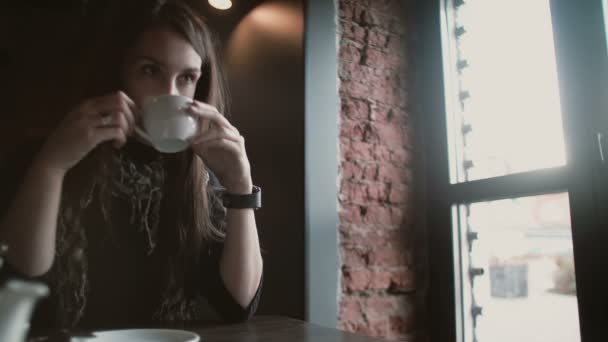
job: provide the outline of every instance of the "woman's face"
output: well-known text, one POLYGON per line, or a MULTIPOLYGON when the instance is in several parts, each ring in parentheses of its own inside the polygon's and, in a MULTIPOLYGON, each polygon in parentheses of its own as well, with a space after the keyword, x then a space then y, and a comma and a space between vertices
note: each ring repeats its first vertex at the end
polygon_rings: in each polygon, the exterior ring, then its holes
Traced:
POLYGON ((201 75, 202 59, 189 42, 173 30, 166 28, 154 28, 146 31, 141 35, 135 45, 128 52, 123 71, 123 79, 124 91, 140 106, 147 97, 167 94, 182 95, 194 98, 197 82, 201 75))

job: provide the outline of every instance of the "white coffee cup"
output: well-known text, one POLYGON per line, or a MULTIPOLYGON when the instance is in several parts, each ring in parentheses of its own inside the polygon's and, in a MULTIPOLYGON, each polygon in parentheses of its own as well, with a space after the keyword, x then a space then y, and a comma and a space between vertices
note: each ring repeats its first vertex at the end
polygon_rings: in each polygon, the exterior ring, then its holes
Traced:
POLYGON ((162 96, 152 97, 145 100, 142 107, 141 120, 142 127, 135 126, 135 133, 148 142, 159 151, 165 153, 174 153, 182 151, 189 147, 188 139, 194 136, 198 129, 198 120, 184 110, 194 101, 191 98, 179 95, 160 95, 162 96))

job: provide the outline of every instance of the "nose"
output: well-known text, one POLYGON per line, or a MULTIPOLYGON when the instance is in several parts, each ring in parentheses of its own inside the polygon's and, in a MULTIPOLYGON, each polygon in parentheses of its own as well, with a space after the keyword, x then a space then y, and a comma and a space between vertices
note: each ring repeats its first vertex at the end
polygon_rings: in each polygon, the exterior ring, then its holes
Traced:
POLYGON ((175 80, 170 82, 169 91, 168 93, 171 95, 179 95, 179 89, 175 80))
POLYGON ((172 95, 179 95, 179 88, 177 84, 177 80, 175 79, 169 79, 164 82, 163 81, 162 89, 162 93, 172 95))

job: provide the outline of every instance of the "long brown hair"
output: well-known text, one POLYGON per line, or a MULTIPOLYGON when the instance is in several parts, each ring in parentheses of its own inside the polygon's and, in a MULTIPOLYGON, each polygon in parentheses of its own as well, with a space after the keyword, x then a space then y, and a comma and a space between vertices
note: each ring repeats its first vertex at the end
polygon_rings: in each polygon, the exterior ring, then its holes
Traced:
MULTIPOLYGON (((195 98, 213 105, 224 114, 227 108, 224 77, 217 53, 217 40, 195 9, 183 1, 173 0, 111 1, 106 9, 97 9, 99 17, 86 19, 96 28, 84 30, 87 43, 79 56, 88 62, 80 63, 73 75, 86 75, 87 81, 85 87, 76 88, 72 96, 81 100, 121 89, 121 72, 127 51, 146 30, 162 27, 173 30, 186 38, 202 59, 201 77, 198 83, 195 98)), ((159 227, 159 249, 167 263, 165 267, 169 289, 167 302, 174 303, 181 301, 178 305, 163 309, 165 315, 164 320, 188 319, 192 317, 187 311, 190 303, 184 303, 189 282, 207 242, 224 239, 223 229, 211 220, 211 209, 217 201, 213 189, 207 186, 206 169, 203 163, 190 149, 183 152, 166 156, 165 169, 166 175, 159 227)), ((93 193, 99 192, 102 206, 110 200, 106 190, 112 173, 110 160, 115 152, 109 145, 101 144, 67 174, 61 211, 59 218, 57 242, 57 260, 51 275, 56 286, 67 293, 59 292, 60 302, 68 316, 61 320, 61 325, 73 325, 77 323, 86 305, 87 277, 87 261, 83 257, 82 249, 86 247, 86 238, 80 227, 80 218, 75 213, 86 208, 93 193)))

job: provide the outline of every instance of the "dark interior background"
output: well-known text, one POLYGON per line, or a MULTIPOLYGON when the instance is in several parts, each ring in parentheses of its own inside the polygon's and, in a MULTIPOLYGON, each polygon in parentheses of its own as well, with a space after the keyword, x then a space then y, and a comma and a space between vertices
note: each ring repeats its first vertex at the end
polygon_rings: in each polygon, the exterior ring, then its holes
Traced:
MULTIPOLYGON (((209 6, 206 0, 190 0, 200 7, 211 27, 218 33, 222 46, 232 100, 229 117, 245 138, 255 183, 263 188, 263 209, 257 212, 258 227, 265 260, 263 293, 258 313, 280 314, 303 319, 305 310, 304 285, 304 75, 303 44, 304 0, 233 0, 233 7, 227 11, 219 11, 209 6)), ((44 136, 64 114, 62 109, 72 105, 64 98, 66 71, 78 63, 74 53, 78 45, 77 34, 81 28, 83 13, 94 14, 113 0, 54 0, 0 0, 0 124, 0 157, 26 139, 44 136)))

